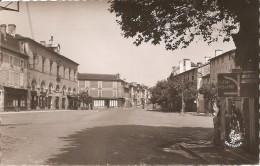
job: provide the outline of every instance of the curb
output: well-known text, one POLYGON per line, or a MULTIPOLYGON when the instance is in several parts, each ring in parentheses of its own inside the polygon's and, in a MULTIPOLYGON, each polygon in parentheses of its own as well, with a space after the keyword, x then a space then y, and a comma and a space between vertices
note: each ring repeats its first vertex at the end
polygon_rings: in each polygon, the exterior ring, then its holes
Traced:
POLYGON ((180 144, 179 145, 182 149, 186 151, 192 155, 203 160, 204 161, 209 164, 214 164, 214 163, 207 159, 196 153, 191 150, 180 144))

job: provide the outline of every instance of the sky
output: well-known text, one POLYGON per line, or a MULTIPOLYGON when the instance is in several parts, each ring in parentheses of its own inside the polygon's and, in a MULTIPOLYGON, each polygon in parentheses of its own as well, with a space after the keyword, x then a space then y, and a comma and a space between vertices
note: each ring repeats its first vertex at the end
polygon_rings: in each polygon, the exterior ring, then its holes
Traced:
POLYGON ((234 42, 219 42, 208 45, 202 41, 198 41, 191 43, 189 47, 185 49, 180 49, 173 51, 167 51, 163 44, 155 46, 149 43, 144 43, 137 47, 133 44, 134 39, 130 38, 126 39, 121 34, 120 26, 116 22, 115 14, 108 11, 110 5, 106 1, 99 0, 93 1, 77 2, 20 2, 20 12, 15 12, 0 10, 0 24, 16 24, 16 33, 33 39, 38 42, 43 41, 48 41, 53 35, 54 43, 59 43, 61 47, 60 53, 74 61, 80 64, 78 69, 80 73, 90 73, 113 74, 119 73, 121 78, 129 82, 133 82, 142 83, 150 87, 154 86, 157 81, 165 79, 170 75, 173 66, 178 66, 179 61, 185 58, 189 58, 193 63, 201 62, 205 62, 205 57, 215 57, 215 50, 222 50, 225 52, 235 48, 234 42))

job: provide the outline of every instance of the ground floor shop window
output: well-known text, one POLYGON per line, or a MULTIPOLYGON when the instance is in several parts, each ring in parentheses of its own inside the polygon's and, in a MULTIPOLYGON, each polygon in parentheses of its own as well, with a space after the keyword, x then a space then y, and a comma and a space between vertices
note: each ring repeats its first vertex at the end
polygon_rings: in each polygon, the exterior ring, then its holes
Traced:
POLYGON ((97 107, 104 107, 105 105, 105 101, 103 100, 94 100, 94 106, 97 107))
POLYGON ((26 101, 27 97, 27 92, 26 90, 10 88, 5 88, 5 92, 4 105, 5 109, 8 110, 13 111, 14 109, 18 110, 22 109, 26 109, 27 103, 26 101))
POLYGON ((112 107, 117 107, 118 105, 118 104, 117 100, 110 100, 109 105, 112 107))

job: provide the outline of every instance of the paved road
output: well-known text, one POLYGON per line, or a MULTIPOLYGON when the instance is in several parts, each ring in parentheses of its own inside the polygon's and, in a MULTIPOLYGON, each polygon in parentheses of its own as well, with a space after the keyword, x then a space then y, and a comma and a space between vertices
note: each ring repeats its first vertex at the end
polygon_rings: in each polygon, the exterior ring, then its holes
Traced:
POLYGON ((1 164, 85 164, 145 164, 205 164, 203 161, 190 155, 178 147, 175 143, 186 142, 192 140, 206 139, 213 135, 213 125, 211 117, 195 116, 187 114, 180 117, 178 113, 168 113, 154 112, 137 109, 110 109, 108 110, 64 111, 36 112, 9 114, 1 114, 2 122, 2 126, 0 126, 2 136, 0 143, 2 150, 1 164))

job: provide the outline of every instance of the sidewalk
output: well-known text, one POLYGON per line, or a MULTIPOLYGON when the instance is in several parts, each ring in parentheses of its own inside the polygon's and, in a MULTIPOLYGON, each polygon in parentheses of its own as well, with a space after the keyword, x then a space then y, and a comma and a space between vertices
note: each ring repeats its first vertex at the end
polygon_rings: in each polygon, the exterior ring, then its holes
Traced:
POLYGON ((243 151, 236 149, 223 149, 219 147, 212 145, 214 144, 210 141, 206 141, 202 140, 203 141, 197 141, 186 143, 182 143, 181 142, 180 147, 188 152, 194 156, 195 156, 205 161, 209 164, 213 164, 238 165, 245 164, 247 165, 256 164, 260 163, 257 157, 255 158, 247 153, 243 151))

